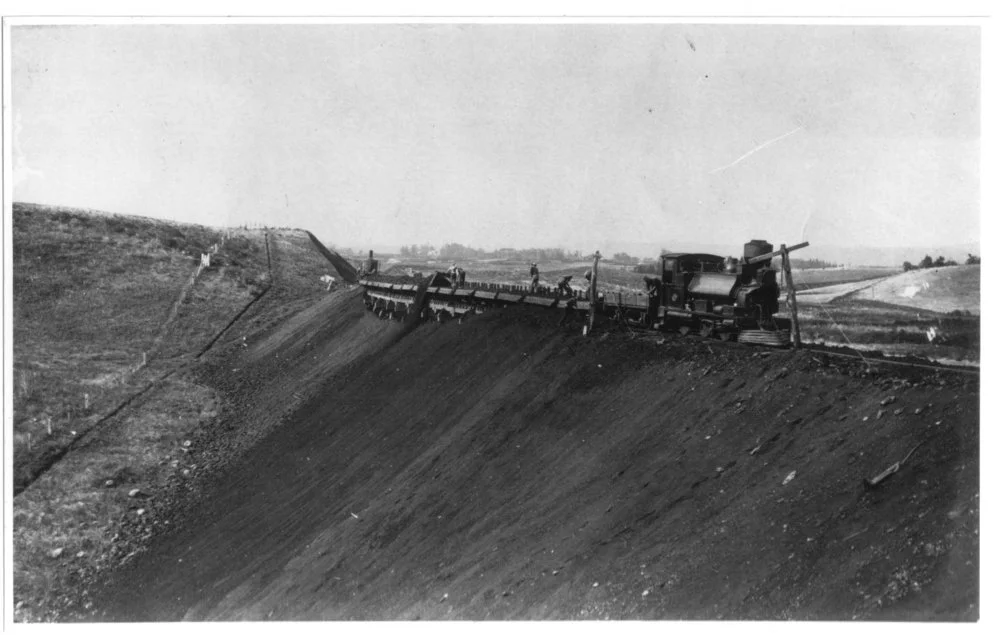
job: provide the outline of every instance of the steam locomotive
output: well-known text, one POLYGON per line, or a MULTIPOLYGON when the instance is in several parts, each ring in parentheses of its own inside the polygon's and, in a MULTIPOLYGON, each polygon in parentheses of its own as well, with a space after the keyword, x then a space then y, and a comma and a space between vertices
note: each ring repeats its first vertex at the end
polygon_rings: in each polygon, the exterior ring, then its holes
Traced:
POLYGON ((711 254, 697 253, 664 254, 658 259, 658 277, 645 279, 647 292, 643 294, 613 293, 604 295, 602 312, 636 325, 655 328, 675 329, 685 333, 697 328, 704 335, 714 334, 725 340, 747 329, 787 330, 788 321, 778 317, 780 290, 776 271, 771 265, 776 254, 771 243, 761 240, 753 240, 745 244, 743 258, 738 261, 711 254))

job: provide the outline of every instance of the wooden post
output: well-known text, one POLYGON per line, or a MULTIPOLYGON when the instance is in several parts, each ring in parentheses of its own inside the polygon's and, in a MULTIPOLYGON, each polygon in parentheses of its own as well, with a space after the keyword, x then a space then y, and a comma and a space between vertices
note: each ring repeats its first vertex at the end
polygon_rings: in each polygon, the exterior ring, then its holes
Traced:
POLYGON ((792 343, 794 348, 800 348, 801 342, 796 300, 796 294, 794 286, 792 272, 789 257, 788 250, 785 244, 781 244, 782 267, 787 283, 788 304, 791 312, 792 343))
POLYGON ((595 318, 597 295, 597 285, 598 263, 601 256, 598 249, 595 254, 591 274, 589 297, 590 303, 589 312, 586 329, 583 333, 591 332, 594 326, 595 318))

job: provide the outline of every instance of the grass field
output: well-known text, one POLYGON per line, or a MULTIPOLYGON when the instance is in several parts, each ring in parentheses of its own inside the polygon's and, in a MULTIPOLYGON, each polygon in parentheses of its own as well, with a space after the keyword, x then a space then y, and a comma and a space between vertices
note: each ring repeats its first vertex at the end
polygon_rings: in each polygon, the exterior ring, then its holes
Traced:
POLYGON ((872 280, 900 273, 901 269, 890 267, 861 267, 857 268, 835 268, 794 270, 793 275, 796 286, 800 290, 817 289, 831 286, 872 280))

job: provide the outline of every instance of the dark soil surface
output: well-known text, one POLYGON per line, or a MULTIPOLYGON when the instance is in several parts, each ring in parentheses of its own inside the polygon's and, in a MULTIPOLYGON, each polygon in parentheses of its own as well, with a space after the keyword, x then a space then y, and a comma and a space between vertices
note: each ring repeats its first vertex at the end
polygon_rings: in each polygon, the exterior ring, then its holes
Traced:
POLYGON ((624 331, 580 337, 579 326, 558 328, 560 313, 514 308, 490 312, 460 324, 425 324, 408 333, 363 311, 357 290, 344 290, 276 322, 253 322, 245 348, 236 340, 205 357, 198 380, 224 395, 223 415, 202 429, 190 453, 201 477, 180 482, 156 498, 160 522, 148 548, 95 586, 86 620, 693 619, 977 620, 979 612, 979 384, 975 375, 855 363, 813 352, 772 351, 677 336, 636 336, 624 331), (873 488, 864 483, 908 456, 907 462, 873 488))

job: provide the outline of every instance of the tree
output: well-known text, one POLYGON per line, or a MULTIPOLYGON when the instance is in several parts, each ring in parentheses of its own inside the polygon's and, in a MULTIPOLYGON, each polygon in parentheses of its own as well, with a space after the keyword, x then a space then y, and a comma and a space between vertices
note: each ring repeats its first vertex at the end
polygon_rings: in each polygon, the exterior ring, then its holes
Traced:
POLYGON ((907 272, 916 268, 911 262, 907 261, 906 260, 903 264, 903 271, 907 272))
POLYGON ((933 260, 930 255, 925 255, 923 259, 919 262, 919 268, 924 268, 922 269, 933 267, 933 260))
POLYGON ((941 256, 936 257, 938 258, 933 262, 933 266, 936 267, 942 267, 947 265, 947 263, 945 257, 941 255, 941 256))
POLYGON ((978 256, 969 253, 965 264, 970 265, 981 265, 981 258, 978 256))

